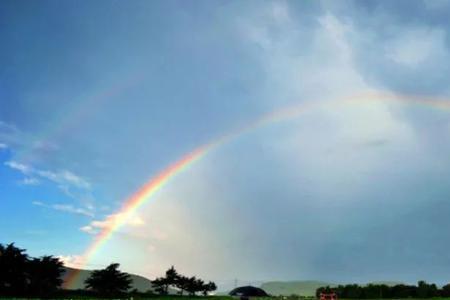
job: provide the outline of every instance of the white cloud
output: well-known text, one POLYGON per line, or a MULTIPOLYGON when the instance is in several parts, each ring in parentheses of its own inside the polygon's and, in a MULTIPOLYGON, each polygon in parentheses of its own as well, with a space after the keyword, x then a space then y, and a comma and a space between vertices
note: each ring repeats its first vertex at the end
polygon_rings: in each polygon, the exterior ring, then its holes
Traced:
POLYGON ((351 24, 344 22, 329 13, 318 17, 316 25, 312 28, 293 18, 288 18, 284 22, 280 22, 270 14, 265 18, 260 18, 258 13, 253 13, 250 17, 243 17, 239 29, 242 39, 253 42, 259 48, 250 50, 252 56, 260 60, 262 68, 265 72, 267 84, 260 84, 262 97, 267 103, 262 103, 270 107, 300 103, 306 100, 319 101, 355 93, 368 88, 362 77, 353 65, 353 50, 348 38, 353 34, 354 30, 351 24))
POLYGON ((62 261, 65 266, 75 268, 79 268, 85 266, 85 260, 82 256, 78 255, 57 255, 59 256, 55 256, 61 261, 62 261))
POLYGON ((80 228, 81 231, 89 234, 94 235, 98 233, 98 230, 89 225, 87 225, 80 228))
POLYGON ((34 171, 33 170, 30 166, 20 163, 13 161, 8 161, 4 163, 4 164, 12 169, 19 171, 24 174, 27 175, 34 171))
MULTIPOLYGON (((68 194, 70 194, 70 187, 79 189, 84 190, 91 190, 91 184, 85 179, 77 175, 72 172, 67 170, 57 171, 57 172, 46 170, 37 169, 29 165, 24 164, 16 161, 8 161, 4 163, 4 164, 12 169, 19 171, 25 175, 37 177, 51 181, 57 184, 59 188, 68 194)), ((26 179, 21 183, 28 184, 34 184, 38 183, 38 178, 30 179, 26 179)))
POLYGON ((26 161, 32 161, 43 156, 48 156, 49 153, 59 150, 59 146, 52 141, 40 140, 35 139, 34 135, 24 132, 17 127, 16 125, 0 121, 0 139, 4 145, 5 145, 10 149, 16 154, 20 154, 27 153, 26 161))
POLYGON ((94 214, 92 210, 87 209, 83 208, 75 207, 73 205, 67 204, 56 204, 52 205, 52 207, 53 209, 61 211, 66 212, 83 215, 90 217, 94 217, 94 214))
POLYGON ((57 172, 54 172, 46 170, 36 170, 36 174, 42 177, 59 184, 63 184, 83 189, 90 189, 90 183, 86 180, 80 177, 69 171, 65 170, 57 172))
POLYGON ((145 225, 145 223, 143 219, 139 216, 135 216, 133 217, 128 220, 128 224, 131 226, 136 227, 140 227, 144 225, 145 225))
POLYGON ((27 185, 39 185, 40 183, 41 182, 37 179, 33 177, 27 177, 20 181, 20 184, 27 185))
POLYGON ((0 143, 0 150, 5 149, 9 148, 8 147, 8 145, 4 143, 0 143))
MULTIPOLYGON (((382 101, 369 101, 362 96, 359 101, 355 101, 350 105, 336 103, 350 96, 376 89, 362 76, 354 58, 355 52, 354 38, 362 34, 349 18, 341 18, 329 13, 317 17, 317 28, 302 28, 301 20, 294 26, 277 23, 279 35, 275 36, 269 34, 255 35, 254 32, 269 32, 274 23, 251 18, 242 31, 244 37, 254 41, 260 45, 260 49, 255 52, 255 57, 261 57, 261 64, 266 71, 269 88, 265 93, 271 96, 268 101, 274 106, 281 99, 292 99, 291 103, 296 103, 301 107, 306 99, 315 104, 323 103, 315 109, 310 109, 295 122, 289 122, 280 134, 274 138, 265 135, 264 149, 274 149, 271 155, 284 162, 285 173, 309 178, 308 189, 311 189, 312 199, 318 199, 321 191, 339 190, 344 183, 351 187, 352 182, 360 182, 362 188, 373 173, 389 166, 392 162, 386 158, 381 148, 376 151, 355 151, 355 145, 375 140, 392 140, 394 145, 399 148, 404 144, 417 150, 417 141, 414 132, 410 126, 396 115, 398 107, 382 101), (313 34, 302 34, 306 30, 313 34)), ((442 51, 434 49, 435 45, 443 45, 442 32, 414 31, 403 40, 397 36, 388 47, 389 52, 403 63, 420 63, 433 55, 442 51)), ((321 197, 330 201, 334 200, 328 197, 321 197)), ((357 198, 348 196, 349 201, 357 198)))
POLYGON ((51 209, 58 211, 67 212, 67 213, 83 215, 89 217, 94 217, 94 211, 92 207, 83 208, 81 207, 76 207, 71 204, 62 204, 60 203, 48 205, 40 201, 33 201, 32 203, 33 205, 45 207, 51 209))
POLYGON ((123 224, 128 227, 135 228, 141 227, 146 224, 144 220, 139 216, 135 214, 129 215, 122 213, 117 213, 115 214, 107 215, 104 219, 100 220, 93 220, 87 225, 80 228, 81 231, 91 234, 96 234, 105 229, 110 229, 117 226, 118 224, 122 225, 123 224))
POLYGON ((446 43, 446 35, 444 31, 440 29, 421 28, 403 30, 386 42, 384 47, 386 56, 395 62, 406 66, 413 67, 433 60, 445 58, 447 56, 446 43))

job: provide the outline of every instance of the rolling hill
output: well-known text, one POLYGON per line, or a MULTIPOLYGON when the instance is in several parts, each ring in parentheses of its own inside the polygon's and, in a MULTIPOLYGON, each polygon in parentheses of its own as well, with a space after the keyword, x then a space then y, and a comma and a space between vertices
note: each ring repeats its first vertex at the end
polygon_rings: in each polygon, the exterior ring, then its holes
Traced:
POLYGON ((294 294, 304 296, 314 296, 317 288, 324 286, 335 286, 335 284, 327 282, 319 281, 308 280, 306 281, 274 281, 266 282, 261 285, 261 288, 271 295, 281 295, 286 296, 294 294))
MULTIPOLYGON (((329 287, 337 286, 337 284, 323 281, 305 280, 303 281, 283 281, 253 282, 253 286, 259 286, 269 294, 276 296, 280 295, 287 296, 294 294, 304 296, 314 296, 317 288, 325 286, 331 286, 329 287)), ((90 275, 92 271, 75 269, 66 267, 62 279, 65 282, 73 272, 80 272, 74 284, 73 289, 84 289, 84 282, 90 275)), ((152 285, 150 280, 140 275, 130 274, 132 281, 132 289, 136 289, 141 292, 152 290, 152 285)), ((219 290, 216 294, 228 294, 232 283, 226 284, 223 282, 219 284, 219 290)), ((384 284, 392 286, 403 282, 391 281, 380 281, 371 283, 376 284, 384 284)), ((169 294, 176 294, 177 290, 170 289, 169 294)))
MULTIPOLYGON (((84 281, 90 276, 91 270, 81 270, 65 267, 65 271, 62 277, 64 283, 73 272, 80 272, 74 283, 73 289, 84 289, 84 281)), ((150 280, 142 276, 130 274, 132 281, 132 289, 136 289, 141 292, 145 292, 152 289, 152 285, 150 280)))

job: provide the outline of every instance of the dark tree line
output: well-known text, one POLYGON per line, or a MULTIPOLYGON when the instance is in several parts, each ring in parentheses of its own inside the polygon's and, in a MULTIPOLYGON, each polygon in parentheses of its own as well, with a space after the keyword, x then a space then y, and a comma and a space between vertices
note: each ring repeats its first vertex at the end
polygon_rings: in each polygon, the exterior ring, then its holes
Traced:
POLYGON ((159 277, 152 281, 152 284, 155 290, 161 295, 165 295, 169 294, 169 289, 173 288, 177 290, 179 295, 182 295, 186 292, 189 296, 194 296, 198 293, 202 293, 205 296, 214 291, 218 288, 214 282, 209 282, 207 283, 200 279, 195 277, 187 277, 178 273, 173 266, 166 271, 165 277, 159 277))
POLYGON ((62 283, 61 275, 64 271, 62 262, 58 259, 52 256, 45 256, 38 258, 32 258, 27 255, 24 249, 17 248, 12 244, 4 245, 0 244, 0 296, 29 297, 31 296, 44 298, 51 296, 58 291, 62 283))
MULTIPOLYGON (((33 258, 27 255, 25 250, 17 247, 13 243, 6 245, 0 244, 0 297, 9 297, 40 298, 59 297, 63 298, 76 295, 83 296, 110 297, 119 297, 127 295, 141 294, 150 295, 147 293, 140 293, 135 290, 130 291, 132 280, 130 275, 119 270, 119 264, 113 263, 101 270, 95 270, 91 272, 89 277, 84 281, 85 289, 76 291, 63 290, 61 287, 63 282, 62 277, 65 270, 63 263, 57 258, 52 256, 44 256, 37 258, 33 258)), ((158 278, 152 281, 152 285, 149 290, 153 289, 160 294, 169 294, 169 288, 175 288, 171 292, 178 292, 181 296, 185 292, 190 295, 195 295, 200 292, 205 295, 217 289, 215 283, 211 282, 206 283, 202 280, 195 277, 186 277, 179 274, 173 266, 166 272, 165 277, 158 278)))
POLYGON ((450 297, 450 283, 439 289, 435 284, 429 284, 424 281, 419 281, 417 285, 409 285, 401 284, 390 286, 383 284, 370 284, 362 286, 356 284, 340 285, 336 287, 321 287, 316 290, 316 296, 323 292, 326 293, 335 292, 339 298, 354 299, 377 299, 408 298, 422 298, 445 297, 450 297))

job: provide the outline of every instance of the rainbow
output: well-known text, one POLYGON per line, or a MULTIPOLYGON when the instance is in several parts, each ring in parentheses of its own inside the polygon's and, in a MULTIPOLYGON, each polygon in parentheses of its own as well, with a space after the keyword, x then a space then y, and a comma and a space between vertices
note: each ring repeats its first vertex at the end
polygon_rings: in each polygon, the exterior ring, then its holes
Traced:
MULTIPOLYGON (((37 136, 33 136, 34 143, 47 143, 62 137, 68 132, 79 126, 79 124, 88 119, 102 108, 108 100, 123 93, 144 80, 144 78, 141 73, 136 73, 128 77, 128 80, 119 82, 111 88, 105 89, 100 89, 90 94, 70 102, 70 109, 65 113, 57 115, 55 119, 48 123, 48 126, 37 136), (58 126, 54 126, 54 124, 58 124, 58 126)), ((26 161, 32 157, 33 153, 36 149, 36 146, 32 146, 28 147, 25 147, 15 154, 15 160, 20 161, 26 161)))
MULTIPOLYGON (((322 101, 318 103, 310 101, 304 104, 288 107, 284 109, 275 111, 265 115, 246 126, 225 135, 204 145, 185 155, 177 161, 146 182, 140 189, 127 199, 115 215, 111 226, 106 227, 98 234, 82 256, 82 264, 84 267, 120 227, 124 225, 131 216, 142 206, 148 201, 173 178, 203 158, 213 149, 239 136, 248 132, 259 128, 265 125, 294 118, 305 112, 322 107, 328 107, 333 104, 342 105, 381 102, 390 102, 411 105, 416 105, 428 107, 443 111, 450 111, 450 100, 431 98, 427 98, 419 96, 398 95, 389 93, 383 93, 375 91, 371 91, 356 96, 348 97, 332 101, 322 101)), ((70 289, 80 273, 74 271, 66 282, 65 287, 70 289)))

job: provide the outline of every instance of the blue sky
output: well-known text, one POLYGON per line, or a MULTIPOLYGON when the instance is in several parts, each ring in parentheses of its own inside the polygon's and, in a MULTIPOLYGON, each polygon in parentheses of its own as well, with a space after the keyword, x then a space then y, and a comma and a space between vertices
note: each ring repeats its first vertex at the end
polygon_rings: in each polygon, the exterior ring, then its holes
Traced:
POLYGON ((340 282, 386 280, 448 282, 450 240, 447 235, 450 191, 450 112, 443 110, 386 101, 368 101, 363 94, 372 91, 439 99, 449 104, 450 23, 448 16, 450 1, 429 1, 127 1, 44 1, 29 3, 3 0, 0 9, 0 232, 2 243, 15 242, 33 255, 55 254, 74 266, 99 229, 107 227, 123 201, 151 177, 193 149, 277 109, 304 105, 312 108, 295 118, 265 126, 224 144, 172 180, 125 225, 89 263, 88 268, 102 267, 112 261, 121 262, 125 270, 154 277, 173 264, 183 272, 217 280, 320 279, 340 282), (352 106, 336 100, 362 94, 352 106))

